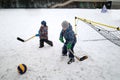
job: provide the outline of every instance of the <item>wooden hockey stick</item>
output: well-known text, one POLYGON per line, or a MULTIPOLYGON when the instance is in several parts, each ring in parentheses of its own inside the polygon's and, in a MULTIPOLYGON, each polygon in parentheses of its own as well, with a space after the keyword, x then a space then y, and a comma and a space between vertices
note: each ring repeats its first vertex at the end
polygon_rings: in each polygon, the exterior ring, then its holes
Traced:
POLYGON ((80 58, 74 54, 74 53, 71 49, 67 50, 70 51, 78 61, 83 61, 89 57, 87 56, 83 56, 80 58))
POLYGON ((31 37, 26 40, 23 39, 19 37, 17 37, 17 41, 18 40, 22 42, 26 42, 34 38, 35 36, 35 35, 31 37))

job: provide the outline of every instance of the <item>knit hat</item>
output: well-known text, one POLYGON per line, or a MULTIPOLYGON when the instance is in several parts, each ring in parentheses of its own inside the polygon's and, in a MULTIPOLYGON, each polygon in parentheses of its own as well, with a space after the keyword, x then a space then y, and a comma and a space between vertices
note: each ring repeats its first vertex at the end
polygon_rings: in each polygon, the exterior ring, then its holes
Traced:
POLYGON ((66 28, 66 30, 69 26, 69 21, 68 23, 65 19, 65 21, 63 21, 61 25, 62 25, 62 28, 66 28))
POLYGON ((46 26, 46 21, 42 20, 44 21, 41 21, 41 24, 45 26, 46 26))

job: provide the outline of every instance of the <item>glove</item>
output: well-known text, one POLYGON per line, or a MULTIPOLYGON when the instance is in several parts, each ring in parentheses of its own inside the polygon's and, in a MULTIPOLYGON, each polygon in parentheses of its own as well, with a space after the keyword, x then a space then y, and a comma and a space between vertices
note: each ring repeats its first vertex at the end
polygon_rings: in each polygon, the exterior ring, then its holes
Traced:
POLYGON ((64 42, 63 37, 60 37, 59 39, 63 44, 64 42))
POLYGON ((41 35, 37 34, 35 36, 37 37, 41 35))
POLYGON ((37 34, 34 36, 39 37, 40 35, 40 29, 37 34))
POLYGON ((71 49, 72 45, 73 44, 69 43, 67 45, 67 49, 71 49))

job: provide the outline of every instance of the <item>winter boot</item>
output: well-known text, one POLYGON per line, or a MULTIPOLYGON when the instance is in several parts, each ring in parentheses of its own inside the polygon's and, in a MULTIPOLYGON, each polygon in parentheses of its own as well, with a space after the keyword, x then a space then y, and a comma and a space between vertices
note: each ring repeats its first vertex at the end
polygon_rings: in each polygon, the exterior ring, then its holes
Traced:
POLYGON ((45 47, 43 46, 39 46, 39 48, 45 47))
POLYGON ((62 54, 62 56, 67 56, 67 54, 62 54))
POLYGON ((53 46, 53 42, 51 40, 50 45, 53 46))
POLYGON ((74 58, 70 58, 70 61, 69 59, 68 64, 72 64, 70 63, 75 62, 75 59, 74 58))

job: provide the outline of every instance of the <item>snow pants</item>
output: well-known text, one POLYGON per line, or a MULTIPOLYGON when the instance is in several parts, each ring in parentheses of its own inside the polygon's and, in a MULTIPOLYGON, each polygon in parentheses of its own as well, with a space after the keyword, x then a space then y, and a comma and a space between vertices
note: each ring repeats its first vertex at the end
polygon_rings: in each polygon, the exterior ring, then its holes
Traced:
MULTIPOLYGON (((67 52, 67 48, 66 44, 67 46, 67 42, 66 42, 63 47, 62 50, 62 54, 65 55, 66 55, 68 51, 67 52)), ((71 49, 73 53, 74 51, 74 47, 76 43, 76 40, 73 44, 72 42, 72 46, 71 49)), ((74 56, 69 50, 69 58, 74 58, 74 56)))
POLYGON ((40 47, 44 47, 44 43, 45 41, 48 45, 53 46, 53 45, 52 41, 51 41, 47 39, 40 39, 40 47))

